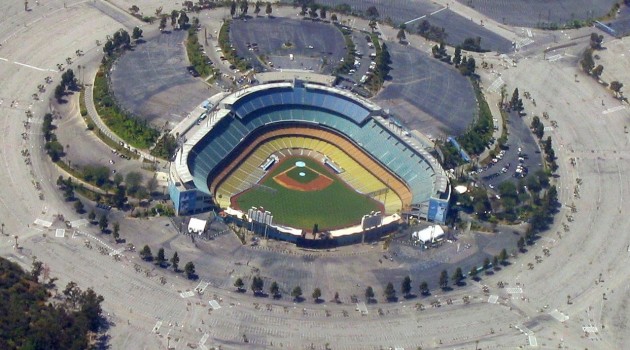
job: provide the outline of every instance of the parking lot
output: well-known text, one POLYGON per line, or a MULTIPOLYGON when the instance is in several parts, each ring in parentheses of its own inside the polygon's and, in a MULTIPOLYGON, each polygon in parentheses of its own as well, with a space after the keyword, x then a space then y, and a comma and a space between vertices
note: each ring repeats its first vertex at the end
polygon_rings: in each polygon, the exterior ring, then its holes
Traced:
POLYGON ((187 35, 186 31, 175 30, 168 33, 157 33, 146 38, 146 42, 139 45, 132 50, 128 51, 117 60, 111 74, 111 81, 114 93, 119 103, 132 113, 145 119, 155 126, 160 128, 166 125, 171 128, 184 118, 190 110, 204 100, 218 92, 217 88, 204 83, 200 78, 195 78, 187 71, 188 61, 184 44, 187 35))
POLYGON ((392 60, 390 75, 392 79, 376 97, 376 101, 384 108, 388 109, 407 126, 412 129, 416 129, 434 137, 440 136, 459 135, 464 132, 472 119, 476 103, 474 93, 468 80, 462 75, 454 67, 439 61, 413 47, 394 43, 387 43, 392 60))
POLYGON ((526 123, 525 118, 520 116, 513 111, 509 116, 509 120, 507 126, 509 134, 508 140, 508 147, 498 153, 488 164, 481 166, 477 172, 479 177, 489 188, 494 189, 501 183, 505 181, 511 181, 515 182, 529 174, 535 174, 538 170, 542 169, 542 154, 538 147, 534 136, 526 123))
POLYGON ((572 20, 583 20, 597 18, 603 16, 609 12, 616 0, 600 0, 596 1, 586 0, 558 0, 554 1, 542 0, 531 0, 527 1, 515 0, 456 0, 459 2, 469 6, 498 22, 515 26, 534 27, 539 27, 540 24, 547 24, 551 23, 560 24, 564 24, 572 20))
POLYGON ((255 17, 242 20, 234 20, 230 27, 230 39, 236 49, 237 54, 247 60, 256 68, 262 71, 270 69, 303 69, 330 74, 345 54, 346 50, 343 36, 339 30, 331 24, 327 23, 301 19, 302 17, 289 18, 275 17, 255 17))

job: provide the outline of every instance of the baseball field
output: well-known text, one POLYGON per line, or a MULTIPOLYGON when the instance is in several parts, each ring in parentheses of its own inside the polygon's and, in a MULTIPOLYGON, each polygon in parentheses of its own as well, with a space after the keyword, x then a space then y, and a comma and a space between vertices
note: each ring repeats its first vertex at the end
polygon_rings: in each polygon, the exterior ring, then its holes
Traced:
POLYGON ((324 164, 314 159, 303 157, 290 157, 284 159, 273 167, 265 177, 255 186, 231 198, 233 206, 246 212, 250 207, 262 207, 273 214, 275 223, 298 228, 310 231, 316 223, 320 231, 357 224, 359 224, 362 216, 373 211, 382 211, 382 204, 375 200, 356 191, 341 180, 324 164))

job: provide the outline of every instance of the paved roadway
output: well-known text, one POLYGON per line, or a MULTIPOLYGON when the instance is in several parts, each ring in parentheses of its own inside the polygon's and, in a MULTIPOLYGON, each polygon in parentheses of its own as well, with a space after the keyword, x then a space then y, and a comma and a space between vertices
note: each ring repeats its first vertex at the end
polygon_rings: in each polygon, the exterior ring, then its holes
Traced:
MULTIPOLYGON (((576 204, 576 214, 563 208, 550 232, 499 274, 483 278, 490 290, 486 296, 476 282, 448 294, 420 300, 428 309, 416 312, 415 302, 368 305, 369 315, 361 316, 347 300, 342 305, 305 303, 296 305, 287 299, 276 301, 237 294, 226 287, 207 286, 203 294, 184 298, 179 294, 198 286, 179 277, 141 264, 149 272, 135 272, 136 254, 126 254, 120 263, 98 252, 97 245, 113 246, 107 237, 91 240, 93 249, 85 248, 83 236, 56 238, 40 226, 33 226, 34 219, 53 220, 53 214, 62 213, 70 220, 78 219, 53 188, 56 176, 41 151, 41 140, 35 127, 48 106, 45 102, 30 102, 37 86, 48 74, 58 81, 55 66, 80 48, 87 53, 77 64, 97 59, 94 42, 122 25, 113 18, 135 23, 125 15, 105 16, 88 3, 52 2, 24 13, 21 3, 7 4, 0 25, 0 75, 4 81, 0 90, 2 117, 1 179, 0 214, 8 234, 17 234, 24 250, 13 251, 10 237, 0 238, 0 253, 27 267, 35 255, 51 267, 51 275, 59 277, 59 287, 72 279, 84 288, 91 286, 105 296, 104 309, 112 325, 109 331, 111 348, 155 348, 167 346, 183 349, 200 344, 208 348, 219 345, 224 349, 249 348, 324 349, 327 343, 334 349, 376 349, 383 347, 465 349, 526 347, 533 339, 542 348, 617 349, 629 343, 627 332, 629 295, 628 268, 629 220, 622 201, 628 197, 630 164, 624 159, 630 152, 628 134, 623 133, 629 114, 595 82, 577 72, 575 60, 568 57, 552 62, 537 55, 501 72, 507 87, 530 91, 538 106, 525 106, 534 113, 548 112, 559 126, 551 132, 559 159, 560 198, 564 205, 576 204), (30 107, 35 115, 28 139, 23 141, 25 110, 30 107), (25 164, 19 151, 27 147, 32 152, 32 165, 25 164), (208 300, 219 300, 222 309, 210 311, 208 300), (39 181, 45 201, 40 200, 32 180, 39 181), (495 287, 499 279, 509 284, 515 290, 495 287), (429 303, 439 299, 443 306, 432 308, 429 303), (471 304, 463 305, 462 296, 470 295, 471 304), (585 334, 583 327, 588 327, 599 332, 585 334), (550 256, 542 254, 543 247, 550 249, 550 256), (576 166, 570 166, 570 157, 576 158, 576 166), (541 263, 534 262, 535 255, 541 256, 541 263), (453 305, 446 305, 446 298, 453 299, 453 305), (160 276, 166 276, 166 284, 160 283, 160 276), (25 27, 15 23, 32 23, 25 27)), ((128 229, 151 227, 151 233, 167 236, 173 233, 158 220, 130 221, 128 229)), ((171 243, 185 262, 200 253, 191 241, 174 238, 171 243)), ((215 241, 227 247, 234 246, 233 237, 227 234, 215 241)), ((488 87, 497 76, 488 75, 484 81, 488 87)), ((619 79, 627 82, 627 70, 619 79)), ((630 45, 614 41, 611 45, 630 45)))

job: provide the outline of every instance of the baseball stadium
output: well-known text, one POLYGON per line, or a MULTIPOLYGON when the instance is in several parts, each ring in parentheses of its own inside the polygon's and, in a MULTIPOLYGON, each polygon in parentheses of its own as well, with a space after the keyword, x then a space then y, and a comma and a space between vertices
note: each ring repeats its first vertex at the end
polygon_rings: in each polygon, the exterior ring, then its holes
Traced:
POLYGON ((196 131, 181 145, 170 171, 169 191, 178 215, 188 215, 219 207, 231 217, 251 223, 251 227, 264 227, 265 233, 271 228, 280 238, 303 237, 305 232, 324 232, 332 238, 364 232, 399 221, 402 216, 413 216, 440 223, 444 222, 450 194, 448 179, 440 165, 417 138, 378 106, 349 92, 312 80, 306 81, 295 79, 264 83, 222 96, 215 104, 208 103, 196 131))

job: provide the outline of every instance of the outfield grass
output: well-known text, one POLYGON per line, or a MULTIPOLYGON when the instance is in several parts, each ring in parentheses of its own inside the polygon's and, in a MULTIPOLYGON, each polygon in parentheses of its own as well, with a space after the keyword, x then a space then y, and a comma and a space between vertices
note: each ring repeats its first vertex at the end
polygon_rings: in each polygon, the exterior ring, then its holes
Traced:
MULTIPOLYGON (((329 171, 324 165, 312 159, 295 157, 290 158, 273 168, 268 176, 260 183, 269 188, 255 187, 235 197, 236 204, 244 211, 252 207, 262 207, 274 215, 274 223, 281 224, 310 231, 317 222, 320 230, 359 224, 362 216, 373 211, 382 210, 382 204, 353 190, 329 171), (274 181, 273 177, 295 165, 295 161, 304 161, 308 167, 329 177, 335 181, 323 190, 304 192, 287 189, 274 181)), ((309 171, 304 173, 315 174, 309 171)))

